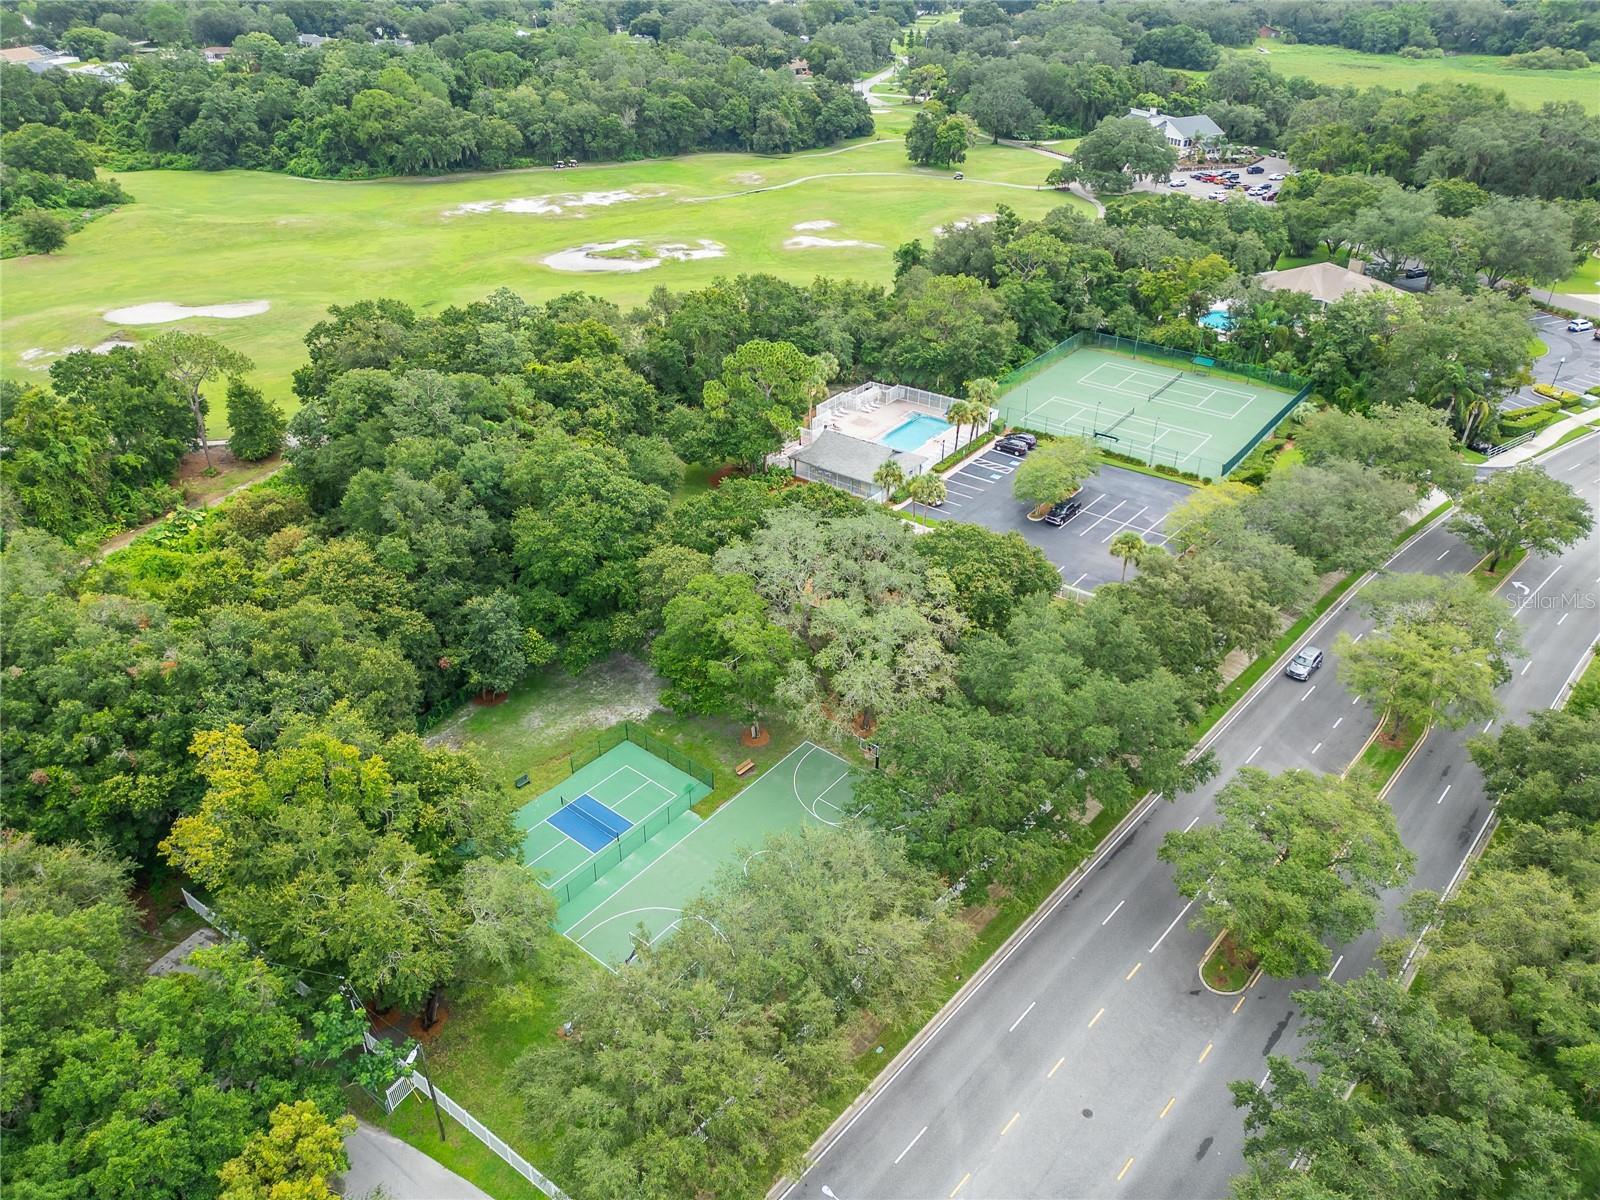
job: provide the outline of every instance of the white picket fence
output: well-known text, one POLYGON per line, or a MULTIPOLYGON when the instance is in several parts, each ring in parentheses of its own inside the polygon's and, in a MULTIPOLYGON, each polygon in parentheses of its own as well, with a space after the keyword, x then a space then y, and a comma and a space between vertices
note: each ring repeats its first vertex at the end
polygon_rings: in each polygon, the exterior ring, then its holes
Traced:
MULTIPOLYGON (((413 1068, 418 1053, 415 1046, 404 1062, 410 1070, 386 1089, 383 1098, 387 1113, 391 1113, 414 1092, 433 1100, 462 1126, 551 1200, 570 1200, 566 1193, 472 1114, 413 1068)), ((212 909, 183 888, 183 898, 187 906, 215 928, 231 938, 235 937, 212 909)), ((370 1032, 363 1032, 364 1045, 369 1053, 378 1052, 383 1046, 370 1032)), ((310 991, 297 979, 294 986, 302 996, 310 991)))

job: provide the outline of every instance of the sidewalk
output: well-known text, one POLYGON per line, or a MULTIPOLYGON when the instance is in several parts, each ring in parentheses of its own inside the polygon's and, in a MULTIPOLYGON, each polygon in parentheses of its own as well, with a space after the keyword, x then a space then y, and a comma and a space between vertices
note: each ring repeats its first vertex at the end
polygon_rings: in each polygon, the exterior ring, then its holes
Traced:
POLYGON ((1588 426, 1600 431, 1600 407, 1580 414, 1570 415, 1548 426, 1527 442, 1475 466, 1478 473, 1497 471, 1529 461, 1554 445, 1572 430, 1588 426))

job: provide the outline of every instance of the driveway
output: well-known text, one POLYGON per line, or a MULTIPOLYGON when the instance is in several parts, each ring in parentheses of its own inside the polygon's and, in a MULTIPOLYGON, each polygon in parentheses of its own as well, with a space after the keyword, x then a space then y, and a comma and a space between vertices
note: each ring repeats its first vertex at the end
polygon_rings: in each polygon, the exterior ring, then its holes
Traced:
MULTIPOLYGON (((493 1200, 490 1196, 415 1147, 362 1120, 345 1141, 351 1169, 343 1176, 342 1194, 354 1200, 362 1200, 381 1187, 385 1200, 493 1200)), ((453 1136, 470 1137, 467 1131, 456 1125, 453 1136)))
POLYGON ((1084 509, 1062 528, 1026 519, 1029 506, 1013 498, 1010 478, 1020 461, 991 449, 946 477, 947 497, 944 507, 926 511, 934 519, 967 521, 998 532, 1016 532, 1041 550, 1058 569, 1064 585, 1084 592, 1123 576, 1123 563, 1107 552, 1112 536, 1128 528, 1155 545, 1166 543, 1163 527, 1170 510, 1193 490, 1183 483, 1105 465, 1087 481, 1079 497, 1084 509))

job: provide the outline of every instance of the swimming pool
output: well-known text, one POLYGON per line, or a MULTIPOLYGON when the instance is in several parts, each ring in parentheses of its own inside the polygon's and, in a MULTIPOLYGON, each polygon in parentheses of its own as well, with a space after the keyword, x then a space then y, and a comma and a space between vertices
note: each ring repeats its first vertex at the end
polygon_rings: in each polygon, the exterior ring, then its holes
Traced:
POLYGON ((931 439, 950 428, 950 423, 942 418, 928 415, 917 415, 905 421, 879 438, 879 443, 899 451, 914 451, 931 439))

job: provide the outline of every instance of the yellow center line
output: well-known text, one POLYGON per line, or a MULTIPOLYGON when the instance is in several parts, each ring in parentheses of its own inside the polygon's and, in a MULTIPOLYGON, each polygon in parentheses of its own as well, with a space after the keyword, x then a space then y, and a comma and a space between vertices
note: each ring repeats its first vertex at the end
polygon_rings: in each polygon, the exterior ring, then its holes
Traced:
POLYGON ((971 1178, 971 1173, 969 1170, 962 1178, 955 1187, 949 1194, 951 1200, 957 1195, 971 1178))
POLYGON ((1129 1157, 1116 1177, 1117 1181, 1121 1181, 1131 1167, 1134 1161, 1134 1157, 1129 1157))
POLYGON ((1055 1064, 1048 1073, 1047 1078, 1053 1077, 1053 1076, 1064 1063, 1065 1059, 1062 1056, 1055 1064))
POLYGON ((1125 981, 1130 981, 1142 966, 1142 961, 1136 964, 1134 968, 1125 977, 1125 981))
POLYGON ((1001 1136, 1005 1136, 1020 1117, 1020 1111, 1013 1114, 1001 1131, 1001 1136))
POLYGON ((1236 1014, 1242 1006, 1245 1001, 1246 997, 1242 994, 1231 1012, 1236 1014))
POLYGON ((1159 1115, 1158 1120, 1164 1118, 1175 1104, 1175 1095, 1166 1104, 1159 1115))
POLYGON ((1214 1043, 1208 1042, 1198 1059, 1198 1063, 1203 1063, 1213 1048, 1214 1043))
POLYGON ((1106 1010, 1103 1006, 1093 1017, 1088 1024, 1088 1027, 1091 1028, 1095 1025, 1106 1010))

